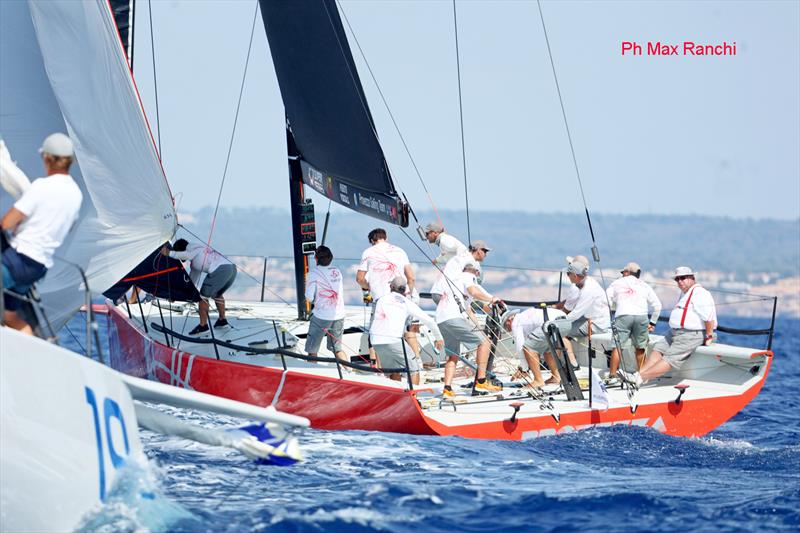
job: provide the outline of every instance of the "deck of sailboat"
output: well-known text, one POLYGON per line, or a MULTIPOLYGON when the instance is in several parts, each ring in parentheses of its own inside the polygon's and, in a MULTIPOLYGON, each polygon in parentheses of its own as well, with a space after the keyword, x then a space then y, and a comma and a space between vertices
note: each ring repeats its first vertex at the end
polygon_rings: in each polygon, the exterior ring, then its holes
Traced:
MULTIPOLYGON (((413 394, 423 417, 441 433, 456 432, 469 434, 469 427, 484 428, 488 424, 501 426, 509 421, 514 410, 513 404, 520 404, 516 421, 542 421, 551 426, 556 418, 558 427, 569 428, 575 425, 610 424, 657 425, 657 416, 648 416, 648 408, 674 403, 676 414, 679 409, 677 384, 686 386, 681 402, 731 398, 735 403, 756 392, 769 367, 765 362, 767 352, 719 344, 698 349, 698 354, 679 373, 671 372, 641 388, 633 401, 621 386, 608 387, 609 410, 590 410, 588 385, 589 379, 586 352, 576 352, 582 368, 575 373, 586 399, 569 401, 564 391, 557 386, 545 387, 543 393, 534 398, 512 381, 508 372, 509 365, 498 365, 496 372, 505 389, 490 395, 470 396, 470 374, 455 380, 454 387, 458 395, 451 400, 441 400, 443 369, 435 368, 422 372, 422 385, 413 388, 413 394)), ((231 326, 213 330, 216 339, 243 346, 256 345, 263 348, 286 347, 303 355, 308 322, 297 320, 294 308, 284 303, 229 302, 226 315, 231 326)), ((173 361, 170 367, 180 367, 179 358, 197 356, 279 370, 287 369, 290 373, 403 392, 408 389, 407 381, 391 381, 381 374, 349 371, 332 363, 319 363, 271 354, 259 354, 217 346, 218 356, 212 343, 173 339, 171 343, 173 361)), ((156 306, 149 303, 142 306, 146 322, 151 324, 148 335, 161 344, 168 344, 164 334, 153 329, 153 323, 159 324, 163 313, 163 325, 175 332, 187 332, 200 322, 194 305, 162 303, 161 314, 156 306)), ((353 328, 342 338, 347 355, 366 354, 366 340, 362 331, 367 315, 362 306, 347 306, 345 328, 353 328)), ((128 318, 138 329, 142 330, 142 318, 136 316, 136 307, 131 307, 132 315, 128 318)), ((318 355, 333 357, 323 344, 318 355)), ((597 344, 608 342, 602 335, 597 335, 597 344)), ((210 340, 210 332, 199 337, 210 340)), ((212 310, 211 323, 217 318, 212 310)), ((115 310, 125 312, 123 306, 115 310)))

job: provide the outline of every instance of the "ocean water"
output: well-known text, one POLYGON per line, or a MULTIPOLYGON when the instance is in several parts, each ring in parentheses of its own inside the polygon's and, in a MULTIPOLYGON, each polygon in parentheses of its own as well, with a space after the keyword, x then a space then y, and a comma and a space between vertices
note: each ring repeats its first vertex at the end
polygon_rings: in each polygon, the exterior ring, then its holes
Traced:
MULTIPOLYGON (((408 531, 418 532, 625 530, 671 531, 678 530, 750 531, 795 530, 800 529, 800 411, 797 407, 800 375, 800 320, 779 319, 772 350, 776 353, 770 376, 758 397, 734 418, 707 436, 692 439, 668 437, 648 428, 610 427, 523 442, 486 441, 362 432, 304 431, 301 440, 306 462, 287 468, 257 466, 236 452, 142 431, 142 438, 149 464, 129 467, 120 478, 107 502, 84 519, 81 531, 123 531, 408 531)), ((238 425, 236 419, 165 407, 178 418, 209 426, 238 425)), ((64 346, 82 351, 84 318, 76 317, 61 333, 64 346)), ((764 327, 764 320, 728 318, 720 321, 735 328, 764 327)), ((762 347, 761 338, 737 338, 738 342, 762 347)))

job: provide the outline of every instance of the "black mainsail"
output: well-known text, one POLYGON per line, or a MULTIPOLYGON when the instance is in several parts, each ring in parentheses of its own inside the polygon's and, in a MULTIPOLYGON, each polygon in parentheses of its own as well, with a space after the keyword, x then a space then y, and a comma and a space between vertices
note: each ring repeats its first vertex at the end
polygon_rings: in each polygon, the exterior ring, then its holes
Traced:
POLYGON ((408 226, 408 209, 395 190, 382 149, 378 141, 373 121, 338 12, 335 0, 304 0, 284 1, 260 0, 260 8, 287 116, 287 127, 297 149, 304 183, 331 200, 361 213, 404 227, 408 226))

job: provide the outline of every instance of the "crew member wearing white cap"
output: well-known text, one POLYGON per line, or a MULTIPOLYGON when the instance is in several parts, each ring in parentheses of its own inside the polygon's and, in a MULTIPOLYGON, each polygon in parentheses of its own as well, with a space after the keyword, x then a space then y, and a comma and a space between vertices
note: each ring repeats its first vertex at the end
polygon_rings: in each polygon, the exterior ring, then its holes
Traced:
MULTIPOLYGON (((611 306, 616 309, 614 323, 618 336, 620 347, 630 339, 635 350, 637 362, 637 369, 643 367, 645 351, 649 341, 649 333, 653 331, 657 323, 661 311, 662 305, 660 301, 650 285, 640 279, 641 269, 637 263, 631 261, 621 271, 622 277, 611 283, 606 292, 611 306), (648 310, 650 314, 648 319, 648 310)), ((620 353, 615 345, 612 352, 606 384, 618 384, 617 373, 620 361, 620 353)))
POLYGON ((431 261, 435 265, 445 265, 451 259, 457 255, 462 254, 466 254, 467 248, 460 240, 446 232, 443 226, 440 222, 430 222, 425 229, 425 235, 428 242, 439 246, 440 252, 438 256, 431 261))
MULTIPOLYGON (((591 333, 602 333, 610 330, 611 322, 605 292, 597 281, 588 276, 589 266, 585 256, 566 257, 568 265, 565 270, 570 281, 574 286, 568 293, 566 300, 559 305, 568 312, 564 317, 550 321, 558 327, 563 338, 570 362, 574 367, 579 368, 571 343, 567 337, 579 342, 583 341, 591 333), (592 332, 589 331, 589 321, 591 321, 592 332)), ((555 375, 549 379, 548 383, 560 383, 560 377, 555 375)))
POLYGON ((496 304, 502 301, 491 295, 479 285, 476 278, 478 266, 476 261, 469 261, 465 265, 461 274, 450 278, 436 308, 436 321, 443 335, 446 359, 443 397, 451 397, 456 394, 451 388, 462 343, 469 351, 476 349, 476 362, 477 368, 475 390, 482 392, 489 392, 501 390, 485 378, 490 346, 490 342, 480 330, 471 307, 472 299, 492 304, 496 304))
MULTIPOLYGON (((441 350, 443 346, 442 336, 436 322, 415 303, 405 295, 407 288, 406 279, 402 276, 396 276, 389 284, 390 292, 378 299, 375 306, 375 313, 369 330, 371 343, 376 353, 381 368, 392 369, 405 368, 407 359, 414 384, 419 384, 420 363, 409 345, 404 343, 404 334, 407 321, 411 316, 424 324, 430 329, 435 339, 434 344, 437 350, 441 350)), ((403 374, 396 372, 389 374, 389 378, 398 381, 403 378, 403 374)))
POLYGON ((440 299, 448 285, 450 280, 460 277, 465 265, 469 262, 475 262, 478 266, 478 274, 480 274, 480 265, 492 249, 482 240, 476 240, 471 242, 469 247, 465 250, 459 252, 454 256, 448 260, 430 291, 434 302, 438 305, 440 299))
MULTIPOLYGON (((74 149, 72 141, 65 134, 55 133, 47 137, 39 151, 43 160, 46 176, 35 180, 4 215, 0 224, 3 230, 13 234, 9 247, 2 251, 2 279, 4 289, 23 294, 52 267, 55 250, 61 245, 78 216, 82 200, 81 190, 69 174, 69 170, 74 158, 74 149)), ((7 310, 3 321, 11 327, 32 335, 32 328, 15 312, 21 302, 15 298, 5 298, 7 310)), ((0 157, 0 173, 7 176, 21 173, 9 156, 0 157)))
POLYGON ((682 293, 677 304, 670 314, 669 324, 671 329, 664 338, 656 343, 640 372, 630 373, 620 371, 621 377, 639 386, 646 381, 659 377, 671 368, 680 369, 683 364, 699 346, 711 344, 714 340, 714 331, 717 321, 715 303, 709 291, 697 284, 695 278, 696 273, 688 266, 680 266, 675 270, 674 279, 682 293))
MULTIPOLYGON (((500 319, 501 323, 507 331, 511 332, 514 341, 516 352, 520 362, 519 367, 520 373, 527 374, 528 370, 533 370, 534 380, 528 384, 532 388, 545 386, 540 367, 540 354, 544 354, 552 375, 558 375, 554 359, 550 353, 549 347, 540 327, 545 323, 544 310, 537 308, 530 308, 523 312, 516 310, 507 311, 500 319)), ((565 316, 565 312, 551 308, 548 312, 548 318, 555 319, 565 316)))

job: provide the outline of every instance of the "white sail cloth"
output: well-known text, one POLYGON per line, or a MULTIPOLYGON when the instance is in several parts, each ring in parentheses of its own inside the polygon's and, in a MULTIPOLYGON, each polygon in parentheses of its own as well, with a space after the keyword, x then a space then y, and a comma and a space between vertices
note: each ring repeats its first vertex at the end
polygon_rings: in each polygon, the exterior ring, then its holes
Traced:
POLYGON ((3 119, 2 136, 20 167, 31 176, 39 175, 43 167, 36 150, 46 135, 55 131, 66 131, 75 144, 77 164, 71 172, 85 195, 78 223, 56 254, 56 263, 39 287, 50 319, 58 328, 78 309, 84 298, 81 278, 73 263, 85 268, 90 289, 97 295, 118 281, 144 258, 174 234, 176 219, 170 193, 144 113, 126 61, 113 18, 106 0, 89 0, 84 2, 3 2, 0 10, 3 71, 0 104, 3 119))

